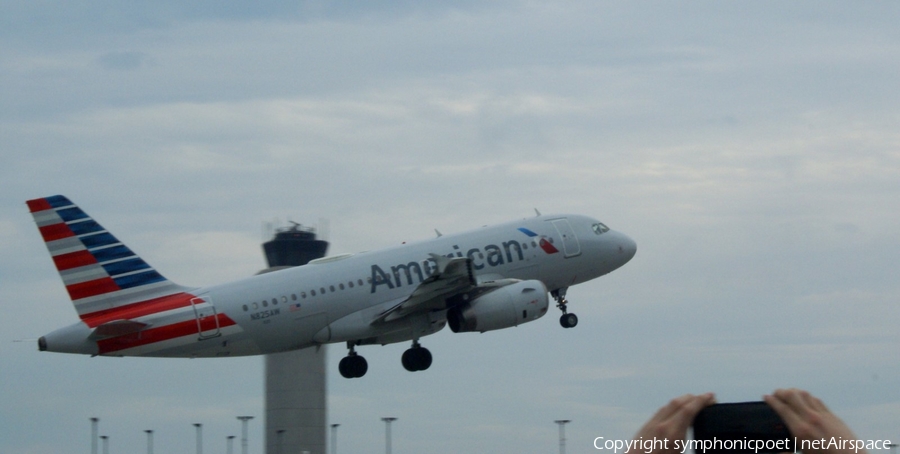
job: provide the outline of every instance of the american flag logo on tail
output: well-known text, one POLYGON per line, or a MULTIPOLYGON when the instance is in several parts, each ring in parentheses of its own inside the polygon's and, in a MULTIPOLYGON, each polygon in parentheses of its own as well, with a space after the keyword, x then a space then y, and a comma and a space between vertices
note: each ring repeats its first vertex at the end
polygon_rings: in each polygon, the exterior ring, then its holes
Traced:
POLYGON ((93 314, 138 301, 156 298, 181 292, 181 288, 165 278, 66 197, 58 195, 27 201, 29 208, 56 267, 81 319, 90 318, 93 314))
POLYGON ((226 328, 236 329, 235 322, 222 313, 216 313, 209 299, 195 297, 195 289, 180 286, 168 280, 65 196, 55 195, 26 202, 53 261, 80 318, 92 331, 90 339, 96 341, 99 355, 140 349, 151 351, 178 342, 196 342, 198 337, 207 338, 226 328), (147 320, 160 314, 168 314, 165 322, 152 324, 147 320))

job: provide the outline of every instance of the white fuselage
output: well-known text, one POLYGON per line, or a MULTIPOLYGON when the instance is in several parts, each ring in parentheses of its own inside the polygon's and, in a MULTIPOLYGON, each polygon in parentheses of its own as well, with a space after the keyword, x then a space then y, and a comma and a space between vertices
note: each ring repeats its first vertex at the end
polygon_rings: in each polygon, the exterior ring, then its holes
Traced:
POLYGON ((133 336, 134 342, 122 341, 107 344, 89 339, 91 328, 80 322, 47 335, 45 341, 47 350, 119 356, 212 357, 265 354, 336 342, 389 343, 413 339, 436 332, 445 325, 446 309, 420 313, 389 322, 372 323, 378 316, 404 300, 434 271, 435 263, 429 254, 470 259, 477 282, 503 279, 540 280, 549 291, 561 289, 602 276, 625 264, 635 253, 635 242, 622 233, 607 229, 594 219, 578 215, 540 216, 370 252, 324 258, 303 266, 278 270, 223 284, 187 290, 191 304, 139 316, 132 321, 148 324, 149 330, 163 326, 198 326, 192 333, 172 330, 133 336))

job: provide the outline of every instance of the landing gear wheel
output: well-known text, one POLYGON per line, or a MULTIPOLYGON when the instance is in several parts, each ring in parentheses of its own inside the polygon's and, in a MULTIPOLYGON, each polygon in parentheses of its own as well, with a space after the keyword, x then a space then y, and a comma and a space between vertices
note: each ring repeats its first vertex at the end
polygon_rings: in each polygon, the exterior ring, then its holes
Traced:
POLYGON ((420 346, 414 346, 411 348, 406 350, 403 354, 401 358, 402 363, 405 369, 412 372, 427 370, 432 363, 433 358, 429 350, 420 346))
POLYGON ((342 359, 339 364, 339 371, 344 378, 360 378, 366 374, 368 367, 367 362, 364 357, 360 356, 355 352, 351 351, 350 354, 342 359))
POLYGON ((578 322, 578 317, 573 313, 565 313, 561 315, 559 320, 560 324, 563 328, 572 328, 576 326, 578 322))
POLYGON ((577 315, 567 312, 567 301, 565 297, 567 288, 563 288, 551 291, 551 295, 557 303, 557 307, 563 312, 559 320, 560 324, 563 328, 572 328, 576 326, 578 322, 577 315))

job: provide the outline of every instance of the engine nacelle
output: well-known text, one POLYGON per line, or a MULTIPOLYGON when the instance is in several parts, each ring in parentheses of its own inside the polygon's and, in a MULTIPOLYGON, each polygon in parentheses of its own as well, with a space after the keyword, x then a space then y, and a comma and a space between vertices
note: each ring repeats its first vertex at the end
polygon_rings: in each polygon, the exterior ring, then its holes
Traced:
POLYGON ((452 332, 483 332, 512 327, 535 320, 546 314, 549 304, 547 288, 540 280, 528 280, 513 283, 499 288, 453 308, 447 311, 447 320, 452 332))

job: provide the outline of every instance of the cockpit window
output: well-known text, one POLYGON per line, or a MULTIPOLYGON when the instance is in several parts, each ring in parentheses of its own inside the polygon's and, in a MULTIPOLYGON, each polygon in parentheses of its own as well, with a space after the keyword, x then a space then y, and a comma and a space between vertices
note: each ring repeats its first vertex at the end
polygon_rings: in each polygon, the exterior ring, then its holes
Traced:
POLYGON ((605 224, 601 223, 597 223, 593 224, 592 228, 595 234, 599 235, 606 232, 610 230, 605 224))

